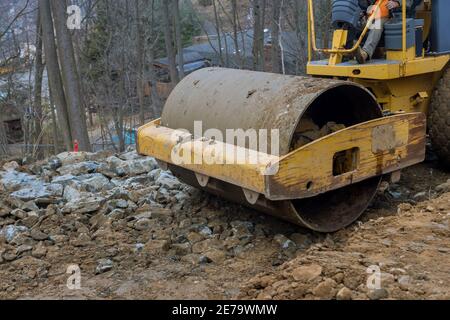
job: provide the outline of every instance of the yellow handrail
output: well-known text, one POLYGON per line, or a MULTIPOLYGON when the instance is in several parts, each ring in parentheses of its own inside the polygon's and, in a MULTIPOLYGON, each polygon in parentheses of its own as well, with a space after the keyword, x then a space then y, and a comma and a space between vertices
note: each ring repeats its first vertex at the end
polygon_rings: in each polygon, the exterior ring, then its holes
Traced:
MULTIPOLYGON (((313 50, 316 52, 321 52, 333 54, 350 54, 356 51, 361 44, 369 29, 375 19, 378 12, 382 3, 381 1, 375 4, 375 9, 369 18, 364 29, 355 45, 350 49, 342 49, 338 48, 328 49, 323 49, 317 48, 316 40, 315 25, 315 20, 314 13, 313 4, 312 0, 308 0, 308 47, 312 46, 313 50)), ((406 58, 406 45, 407 47, 406 38, 406 0, 402 0, 403 38, 403 54, 405 60, 406 58)))
POLYGON ((407 29, 406 22, 407 15, 406 4, 406 0, 402 0, 402 57, 403 61, 406 61, 407 59, 407 39, 406 35, 407 29))

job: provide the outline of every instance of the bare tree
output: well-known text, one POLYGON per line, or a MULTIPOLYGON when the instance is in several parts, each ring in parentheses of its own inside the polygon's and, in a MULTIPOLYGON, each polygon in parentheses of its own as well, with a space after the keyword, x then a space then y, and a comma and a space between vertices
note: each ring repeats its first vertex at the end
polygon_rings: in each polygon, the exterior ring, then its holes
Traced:
POLYGON ((161 15, 164 32, 166 51, 169 63, 169 70, 172 84, 177 84, 179 81, 179 76, 177 67, 176 62, 176 58, 174 46, 173 35, 173 26, 171 22, 172 21, 169 8, 170 1, 166 0, 162 2, 162 15, 161 15))
POLYGON ((215 24, 217 37, 218 45, 218 52, 221 65, 224 65, 223 52, 222 47, 223 49, 222 42, 222 36, 221 25, 219 17, 218 10, 216 3, 216 0, 212 0, 214 13, 215 24))
POLYGON ((78 139, 80 150, 87 151, 91 150, 87 128, 86 119, 78 74, 71 35, 66 25, 67 18, 66 17, 65 2, 60 0, 52 0, 51 3, 52 12, 55 25, 57 43, 58 55, 61 62, 61 71, 65 94, 68 107, 69 120, 73 139, 78 139))
POLYGON ((39 5, 40 16, 43 34, 43 40, 46 64, 49 84, 53 99, 56 106, 58 122, 59 122, 59 129, 63 138, 64 144, 66 150, 71 150, 72 146, 72 136, 64 90, 61 79, 60 68, 55 42, 54 27, 51 11, 50 0, 40 0, 39 5))
POLYGON ((231 0, 232 8, 232 19, 233 33, 233 37, 234 45, 236 50, 236 54, 238 58, 239 68, 243 69, 244 65, 243 60, 243 56, 240 48, 238 36, 239 30, 241 30, 239 20, 239 13, 238 9, 237 0, 231 0))
POLYGON ((137 64, 137 91, 139 100, 140 110, 140 114, 139 118, 140 120, 140 124, 143 125, 145 121, 145 98, 144 87, 146 82, 145 75, 144 65, 145 61, 145 50, 146 42, 145 44, 146 37, 143 28, 143 24, 140 5, 140 0, 135 0, 136 26, 136 42, 137 64))
POLYGON ((42 30, 39 11, 37 12, 36 27, 37 32, 36 35, 36 47, 34 75, 35 79, 34 84, 34 97, 33 101, 34 117, 34 139, 36 147, 36 157, 40 159, 43 157, 43 150, 41 146, 43 139, 42 140, 43 134, 42 123, 43 123, 42 100, 42 87, 44 67, 43 60, 42 30))
POLYGON ((146 42, 152 43, 148 51, 148 70, 151 89, 152 106, 153 116, 159 116, 161 109, 162 104, 161 99, 157 90, 157 82, 155 70, 154 66, 155 54, 155 48, 159 38, 155 31, 155 14, 156 10, 155 5, 155 0, 151 0, 151 5, 148 3, 150 0, 146 0, 146 7, 151 9, 151 13, 147 15, 146 24, 145 24, 149 31, 149 35, 146 39, 146 42))
POLYGON ((178 57, 177 61, 179 68, 178 67, 179 74, 179 78, 182 79, 185 77, 184 66, 184 57, 183 50, 182 35, 181 22, 180 11, 179 0, 172 0, 173 2, 174 13, 175 35, 178 55, 176 56, 178 57))
POLYGON ((254 22, 253 33, 253 59, 254 69, 258 71, 264 71, 265 58, 264 56, 265 34, 265 18, 266 4, 266 0, 253 0, 254 22))
POLYGON ((272 14, 271 27, 272 49, 271 56, 272 60, 271 62, 272 68, 272 72, 276 73, 280 73, 281 69, 281 52, 279 44, 282 36, 280 33, 281 25, 280 26, 281 8, 281 1, 274 1, 272 4, 272 14))

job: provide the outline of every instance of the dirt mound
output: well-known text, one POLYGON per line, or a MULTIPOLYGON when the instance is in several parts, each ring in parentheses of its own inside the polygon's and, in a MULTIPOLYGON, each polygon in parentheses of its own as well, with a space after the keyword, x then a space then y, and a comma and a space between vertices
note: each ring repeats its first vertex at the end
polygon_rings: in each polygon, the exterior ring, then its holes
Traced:
POLYGON ((450 219, 450 193, 446 193, 434 200, 422 203, 414 207, 409 204, 401 204, 398 208, 398 214, 394 216, 382 217, 369 221, 349 232, 343 231, 330 237, 323 243, 318 243, 296 258, 283 264, 274 272, 264 273, 253 278, 243 289, 240 298, 261 299, 382 299, 386 298, 401 299, 450 299, 450 261, 449 257, 450 249, 448 240, 450 235, 449 223, 450 219), (380 273, 380 288, 367 286, 367 281, 378 269, 380 273))

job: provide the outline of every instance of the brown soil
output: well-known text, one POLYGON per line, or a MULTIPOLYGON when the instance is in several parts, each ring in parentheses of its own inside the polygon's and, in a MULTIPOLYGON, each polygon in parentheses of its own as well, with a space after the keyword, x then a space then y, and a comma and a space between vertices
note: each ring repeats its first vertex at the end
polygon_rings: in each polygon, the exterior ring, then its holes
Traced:
POLYGON ((0 262, 0 299, 49 299, 249 299, 333 299, 337 298, 369 299, 389 298, 400 299, 450 299, 450 293, 450 193, 437 194, 436 186, 444 183, 450 178, 449 174, 430 164, 422 164, 405 171, 401 183, 382 192, 361 220, 352 226, 335 234, 325 235, 310 232, 207 195, 202 194, 197 202, 186 212, 176 212, 169 218, 156 219, 151 233, 137 231, 122 221, 106 228, 95 229, 87 219, 74 215, 61 216, 49 213, 41 228, 48 230, 63 228, 69 238, 59 244, 44 244, 47 252, 42 255, 25 255, 12 262, 0 262), (138 249, 136 245, 154 239, 171 239, 175 234, 186 235, 182 225, 188 217, 193 221, 207 221, 213 230, 221 224, 225 231, 204 243, 208 249, 217 248, 217 252, 208 255, 208 263, 198 263, 198 255, 181 253, 173 246, 167 247, 163 240, 153 241, 151 246, 138 249), (233 243, 233 238, 224 236, 233 221, 249 221, 255 224, 246 242, 233 243), (374 293, 366 288, 368 266, 378 265, 381 269, 383 290, 374 293), (75 263, 81 267, 81 290, 69 290, 66 285, 68 277, 67 267, 75 263), (98 259, 109 258, 113 263, 112 270, 96 275, 98 259), (81 246, 78 240, 84 224, 88 226, 91 240, 81 246), (294 247, 286 244, 289 239, 298 244, 294 247), (312 269, 313 276, 307 276, 312 269))

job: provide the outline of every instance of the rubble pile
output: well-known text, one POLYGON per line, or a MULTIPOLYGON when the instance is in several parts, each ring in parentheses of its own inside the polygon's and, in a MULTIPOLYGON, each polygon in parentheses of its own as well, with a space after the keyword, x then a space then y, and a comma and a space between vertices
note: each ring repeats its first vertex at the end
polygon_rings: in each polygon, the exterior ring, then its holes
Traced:
MULTIPOLYGON (((449 227, 449 176, 442 174, 432 187, 411 183, 418 188, 410 191, 405 185, 387 185, 380 191, 379 200, 383 205, 374 204, 364 221, 334 235, 317 234, 260 214, 209 195, 181 183, 170 172, 161 170, 153 158, 138 156, 134 150, 126 153, 114 155, 103 153, 63 153, 47 160, 25 165, 14 162, 5 163, 0 169, 0 298, 55 297, 102 298, 182 298, 305 299, 363 299, 448 297, 449 280, 448 245, 449 227), (366 268, 387 257, 394 260, 400 256, 400 261, 385 261, 389 285, 385 291, 370 292, 365 288, 366 268), (68 266, 79 265, 83 278, 83 290, 67 291, 68 266), (439 271, 435 276, 428 273, 426 261, 431 260, 439 271), (427 190, 423 197, 418 194, 427 190)), ((414 175, 420 173, 417 169, 412 171, 414 175)))
MULTIPOLYGON (((239 207, 227 204, 229 208, 222 208, 225 202, 207 195, 178 181, 170 172, 162 171, 153 158, 140 156, 133 152, 110 156, 100 153, 64 153, 50 159, 26 166, 21 166, 16 162, 6 163, 0 172, 0 278, 2 269, 7 271, 10 266, 14 269, 15 276, 0 283, 0 292, 14 292, 21 280, 36 287, 45 284, 49 276, 64 273, 63 268, 72 263, 80 264, 89 274, 96 275, 131 267, 135 264, 146 266, 154 262, 157 256, 168 257, 188 266, 198 266, 224 263, 228 259, 243 257, 255 246, 254 242, 269 237, 263 225, 254 222, 266 219, 239 207), (22 274, 15 269, 28 270, 22 274)), ((289 240, 290 255, 299 249, 289 240)), ((286 239, 273 246, 285 246, 286 239)))

